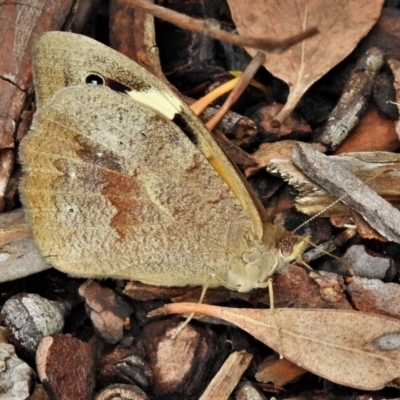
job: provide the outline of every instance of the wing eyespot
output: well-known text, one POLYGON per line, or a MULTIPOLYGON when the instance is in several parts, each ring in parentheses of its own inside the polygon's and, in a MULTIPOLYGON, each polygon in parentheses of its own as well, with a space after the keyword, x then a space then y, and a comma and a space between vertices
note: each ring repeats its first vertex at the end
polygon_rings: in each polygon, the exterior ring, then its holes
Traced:
POLYGON ((89 74, 85 79, 85 83, 87 84, 101 86, 105 85, 105 78, 98 74, 89 74))

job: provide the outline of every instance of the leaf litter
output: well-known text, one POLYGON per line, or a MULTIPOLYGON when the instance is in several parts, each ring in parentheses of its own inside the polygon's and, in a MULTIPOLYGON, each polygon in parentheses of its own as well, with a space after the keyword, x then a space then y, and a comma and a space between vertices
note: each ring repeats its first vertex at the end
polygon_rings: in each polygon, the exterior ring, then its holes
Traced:
POLYGON ((283 308, 271 310, 263 309, 228 308, 195 303, 176 303, 166 305, 162 308, 153 311, 148 315, 153 316, 181 313, 195 313, 215 317, 234 324, 279 353, 288 360, 305 369, 338 384, 362 390, 378 390, 400 376, 400 321, 391 317, 348 310, 304 309, 283 308))
MULTIPOLYGON (((230 8, 233 20, 239 33, 243 36, 281 38, 295 34, 312 26, 316 26, 320 33, 294 46, 282 54, 267 53, 264 67, 275 76, 288 84, 290 91, 286 105, 274 119, 281 124, 289 115, 308 88, 347 56, 370 30, 379 18, 384 0, 366 0, 361 4, 356 0, 339 0, 329 2, 325 0, 251 0, 251 2, 240 0, 227 0, 230 8)), ((253 57, 259 50, 246 47, 247 52, 253 57)))

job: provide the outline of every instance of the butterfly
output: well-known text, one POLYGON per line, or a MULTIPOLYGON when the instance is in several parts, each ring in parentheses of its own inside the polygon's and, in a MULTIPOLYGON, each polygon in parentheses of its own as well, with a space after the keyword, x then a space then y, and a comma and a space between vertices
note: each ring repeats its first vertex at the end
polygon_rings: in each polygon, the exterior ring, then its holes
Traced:
POLYGON ((269 222, 261 204, 238 170, 231 163, 201 121, 169 87, 142 67, 121 54, 87 37, 71 33, 48 32, 39 39, 35 48, 33 66, 38 108, 30 131, 21 143, 20 152, 23 174, 20 186, 21 198, 34 240, 47 261, 56 268, 73 276, 138 280, 147 284, 166 286, 223 286, 243 293, 266 285, 267 279, 286 264, 298 258, 304 249, 304 240, 269 222))

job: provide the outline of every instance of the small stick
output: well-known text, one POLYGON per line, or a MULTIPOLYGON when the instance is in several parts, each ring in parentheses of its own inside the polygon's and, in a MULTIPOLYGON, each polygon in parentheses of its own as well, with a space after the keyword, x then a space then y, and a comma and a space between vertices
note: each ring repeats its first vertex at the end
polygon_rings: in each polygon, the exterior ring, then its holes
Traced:
POLYGON ((249 85, 254 76, 260 67, 263 63, 266 57, 264 53, 258 52, 253 58, 246 68, 246 69, 234 88, 226 100, 223 105, 215 115, 206 123, 206 127, 211 131, 215 128, 225 115, 227 112, 238 99, 244 91, 249 85))
MULTIPOLYGON (((307 264, 328 253, 331 257, 330 253, 342 245, 347 242, 356 235, 356 230, 352 228, 348 228, 331 239, 324 243, 320 244, 316 246, 310 242, 308 243, 315 248, 309 250, 302 256, 302 260, 307 264)), ((344 261, 340 259, 340 262, 344 261)))
POLYGON ((156 17, 171 23, 181 28, 208 35, 216 39, 234 44, 238 46, 255 48, 267 52, 282 52, 294 45, 318 33, 317 27, 312 27, 304 31, 290 37, 281 40, 277 40, 265 38, 248 37, 230 33, 221 29, 218 21, 212 20, 204 20, 196 19, 151 3, 145 0, 129 0, 126 2, 134 8, 138 8, 147 12, 156 17))
POLYGON ((355 67, 347 81, 342 95, 338 103, 332 112, 327 123, 324 128, 322 133, 318 140, 322 144, 330 150, 335 150, 345 139, 350 132, 357 124, 367 108, 369 97, 372 90, 375 78, 384 63, 384 55, 381 49, 371 48, 359 59, 355 67))

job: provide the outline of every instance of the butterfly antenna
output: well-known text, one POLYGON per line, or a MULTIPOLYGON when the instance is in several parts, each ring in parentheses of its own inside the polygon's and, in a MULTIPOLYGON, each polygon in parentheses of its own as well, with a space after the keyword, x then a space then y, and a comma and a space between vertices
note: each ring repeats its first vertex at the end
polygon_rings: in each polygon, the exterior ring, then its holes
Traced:
MULTIPOLYGON (((347 193, 342 196, 329 205, 312 217, 310 218, 306 221, 298 226, 293 232, 294 233, 301 228, 310 222, 324 213, 329 209, 331 208, 339 202, 340 202, 348 195, 347 193)), ((364 185, 370 181, 375 179, 381 175, 388 172, 395 170, 393 169, 387 169, 377 173, 368 179, 357 187, 354 189, 356 190, 363 185, 364 185)))
MULTIPOLYGON (((354 276, 354 270, 352 266, 346 261, 326 251, 321 247, 313 243, 305 237, 304 239, 308 244, 317 249, 322 253, 328 255, 333 258, 337 260, 343 264, 349 272, 351 276, 354 276)), ((319 212, 300 225, 292 232, 293 234, 300 229, 324 213, 335 205, 343 200, 348 194, 346 193, 319 212)), ((393 171, 393 169, 387 169, 377 173, 358 186, 360 187, 370 181, 375 179, 386 172, 393 171)), ((355 190, 359 189, 357 186, 355 190)), ((309 265, 305 263, 307 266, 309 265)))
POLYGON ((341 202, 343 198, 347 196, 347 194, 344 195, 336 200, 332 203, 316 214, 310 218, 306 221, 299 225, 292 233, 294 233, 312 221, 317 218, 339 202, 341 202))

